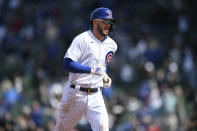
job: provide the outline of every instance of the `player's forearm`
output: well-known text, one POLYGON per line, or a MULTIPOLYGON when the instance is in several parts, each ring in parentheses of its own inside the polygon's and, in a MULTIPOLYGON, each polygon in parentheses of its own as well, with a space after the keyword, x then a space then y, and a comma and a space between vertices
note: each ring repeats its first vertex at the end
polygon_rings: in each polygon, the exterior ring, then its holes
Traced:
POLYGON ((76 62, 69 58, 65 58, 63 63, 63 67, 65 71, 66 70, 73 73, 90 73, 91 71, 91 67, 83 65, 79 64, 81 63, 76 62))

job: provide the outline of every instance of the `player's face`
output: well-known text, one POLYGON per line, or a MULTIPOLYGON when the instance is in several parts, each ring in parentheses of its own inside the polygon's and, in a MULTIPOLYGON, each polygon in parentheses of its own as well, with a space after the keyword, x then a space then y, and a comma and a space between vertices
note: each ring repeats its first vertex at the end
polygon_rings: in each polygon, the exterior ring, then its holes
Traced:
POLYGON ((97 29, 100 34, 100 35, 105 36, 107 36, 109 33, 112 22, 111 20, 105 19, 97 19, 98 23, 97 21, 97 29))

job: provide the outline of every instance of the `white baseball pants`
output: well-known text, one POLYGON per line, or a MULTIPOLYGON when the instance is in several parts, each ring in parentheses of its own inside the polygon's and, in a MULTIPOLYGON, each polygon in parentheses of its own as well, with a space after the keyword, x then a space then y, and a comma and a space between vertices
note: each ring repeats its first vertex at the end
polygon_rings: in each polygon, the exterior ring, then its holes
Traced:
POLYGON ((103 97, 100 88, 98 92, 88 94, 87 92, 80 91, 77 89, 70 88, 70 84, 67 84, 66 88, 64 90, 62 100, 60 105, 59 110, 58 116, 55 128, 55 131, 71 131, 84 115, 90 124, 93 131, 109 131, 108 114, 105 106, 103 97))

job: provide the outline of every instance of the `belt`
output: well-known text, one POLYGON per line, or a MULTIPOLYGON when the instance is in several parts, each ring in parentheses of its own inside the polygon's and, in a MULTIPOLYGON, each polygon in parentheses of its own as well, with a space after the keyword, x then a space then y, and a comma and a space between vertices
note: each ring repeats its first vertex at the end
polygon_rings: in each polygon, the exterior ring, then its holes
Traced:
MULTIPOLYGON (((88 88, 80 87, 79 90, 85 92, 87 92, 89 94, 90 93, 94 93, 98 91, 100 89, 98 88, 88 88)), ((71 85, 70 87, 74 89, 76 88, 76 85, 71 85)))

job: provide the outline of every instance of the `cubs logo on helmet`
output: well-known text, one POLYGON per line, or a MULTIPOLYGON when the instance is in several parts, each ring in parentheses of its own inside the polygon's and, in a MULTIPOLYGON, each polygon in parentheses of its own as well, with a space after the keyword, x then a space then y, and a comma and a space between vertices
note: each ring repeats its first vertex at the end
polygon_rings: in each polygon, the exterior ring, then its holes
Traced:
POLYGON ((115 20, 114 20, 112 11, 108 8, 101 7, 96 9, 91 13, 91 16, 90 21, 92 21, 92 19, 102 18, 106 19, 110 19, 114 21, 115 23, 115 20))
POLYGON ((108 11, 108 15, 111 19, 112 17, 112 12, 108 11))

